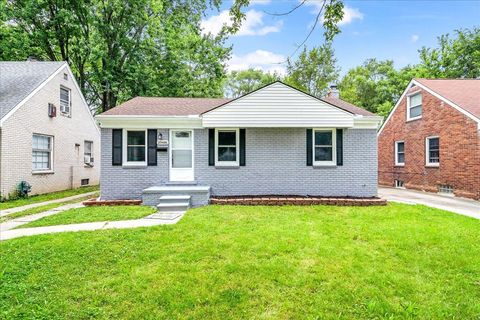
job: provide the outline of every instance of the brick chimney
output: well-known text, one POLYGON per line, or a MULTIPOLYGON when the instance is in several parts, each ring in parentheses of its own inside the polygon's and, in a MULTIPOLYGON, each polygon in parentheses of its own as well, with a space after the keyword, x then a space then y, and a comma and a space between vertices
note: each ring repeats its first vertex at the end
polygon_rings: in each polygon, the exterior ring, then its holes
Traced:
POLYGON ((340 97, 340 93, 337 87, 337 85, 331 85, 329 90, 327 94, 327 97, 339 99, 340 97))

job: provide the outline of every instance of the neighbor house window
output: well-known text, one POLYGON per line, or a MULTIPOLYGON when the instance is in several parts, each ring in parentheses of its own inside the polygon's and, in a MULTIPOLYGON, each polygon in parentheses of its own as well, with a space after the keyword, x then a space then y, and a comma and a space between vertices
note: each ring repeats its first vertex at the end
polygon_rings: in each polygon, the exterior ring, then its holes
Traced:
POLYGON ((216 152, 215 159, 215 165, 222 166, 239 166, 239 129, 215 129, 215 148, 216 152))
POLYGON ((422 117, 422 95, 421 93, 417 93, 407 97, 407 120, 413 120, 418 119, 422 117))
POLYGON ((405 151, 404 146, 405 148, 404 141, 396 141, 395 144, 395 165, 399 166, 403 166, 405 163, 405 151))
POLYGON ((313 132, 314 136, 313 143, 313 165, 336 165, 336 140, 335 129, 314 129, 313 132))
POLYGON ((147 139, 146 140, 147 130, 124 130, 124 141, 126 142, 124 148, 124 159, 126 159, 126 164, 139 164, 146 165, 146 153, 147 147, 146 143, 147 139))
POLYGON ((67 88, 62 86, 61 88, 60 86, 60 109, 61 113, 65 114, 70 115, 71 111, 71 93, 70 89, 67 88))
POLYGON ((426 165, 429 166, 439 166, 440 160, 440 152, 439 137, 427 137, 426 140, 426 165))
POLYGON ((88 165, 93 165, 93 142, 91 141, 84 141, 84 163, 88 165))
POLYGON ((47 171, 52 170, 52 159, 53 141, 53 137, 45 135, 34 134, 32 138, 32 171, 47 171))

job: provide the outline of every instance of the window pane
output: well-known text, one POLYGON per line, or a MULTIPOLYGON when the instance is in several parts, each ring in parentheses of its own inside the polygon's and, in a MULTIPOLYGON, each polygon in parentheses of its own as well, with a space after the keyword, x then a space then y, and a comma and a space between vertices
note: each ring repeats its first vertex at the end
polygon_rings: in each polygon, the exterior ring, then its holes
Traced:
POLYGON ((332 132, 330 131, 315 131, 315 145, 332 145, 332 132))
POLYGON ((86 141, 85 142, 85 152, 83 153, 87 154, 91 154, 92 150, 92 142, 86 141))
POLYGON ((50 148, 50 137, 38 135, 33 135, 32 144, 32 148, 34 149, 38 149, 49 150, 50 148))
POLYGON ((32 154, 32 166, 33 170, 41 170, 50 169, 50 152, 42 151, 33 151, 32 154))
POLYGON ((400 152, 404 152, 404 143, 402 142, 400 143, 398 143, 397 146, 397 151, 400 152))
POLYGON ((145 161, 145 147, 142 146, 130 147, 131 146, 127 147, 127 161, 145 161))
POLYGON ((218 150, 218 161, 236 161, 236 147, 219 147, 218 150))
POLYGON ((333 159, 333 148, 331 147, 315 147, 315 161, 332 161, 333 159))
POLYGON ((175 132, 174 136, 172 140, 172 148, 179 149, 191 149, 191 143, 190 132, 186 131, 188 132, 175 132))
POLYGON ((404 163, 405 161, 405 154, 403 153, 399 153, 398 156, 398 160, 397 158, 398 163, 404 163))
POLYGON ((63 88, 61 88, 60 91, 60 99, 63 100, 68 101, 69 99, 69 91, 63 88))
POLYGON ((422 95, 420 94, 415 94, 417 95, 410 96, 410 105, 411 107, 421 105, 422 103, 422 95))
POLYGON ((140 145, 144 146, 145 144, 145 132, 143 131, 128 131, 127 134, 127 144, 130 145, 140 145))
POLYGON ((430 150, 438 150, 439 148, 439 138, 432 138, 430 139, 429 140, 429 146, 430 150))
POLYGON ((218 145, 230 145, 235 146, 236 144, 236 132, 234 131, 219 131, 218 134, 218 145))
POLYGON ((410 118, 413 118, 421 115, 422 113, 422 106, 420 106, 422 105, 410 108, 410 118))
POLYGON ((192 166, 192 151, 190 150, 172 150, 172 167, 175 168, 191 168, 192 166))

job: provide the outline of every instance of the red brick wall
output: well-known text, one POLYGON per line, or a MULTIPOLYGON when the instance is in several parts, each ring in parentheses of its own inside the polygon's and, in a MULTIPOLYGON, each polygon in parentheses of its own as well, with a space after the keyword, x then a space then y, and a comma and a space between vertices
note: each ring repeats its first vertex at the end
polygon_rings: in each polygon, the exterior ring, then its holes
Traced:
MULTIPOLYGON (((389 121, 385 126, 378 138, 379 166, 379 185, 394 186, 394 179, 403 180, 406 188, 422 190, 436 193, 440 184, 450 185, 454 187, 455 195, 469 198, 480 199, 480 133, 476 122, 434 96, 422 90, 422 119, 406 122, 406 97, 402 100, 389 121), (425 167, 425 139, 429 136, 440 136, 440 167, 425 167), (401 140, 405 141, 405 166, 396 168, 394 158, 394 142, 401 140)), ((410 92, 419 90, 417 88, 412 88, 410 92)))

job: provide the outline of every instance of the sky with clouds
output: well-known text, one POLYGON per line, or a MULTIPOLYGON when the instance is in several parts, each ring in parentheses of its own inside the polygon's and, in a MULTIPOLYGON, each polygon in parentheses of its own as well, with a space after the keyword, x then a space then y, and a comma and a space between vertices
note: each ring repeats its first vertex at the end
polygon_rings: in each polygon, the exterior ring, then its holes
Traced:
MULTIPOLYGON (((354 1, 345 1, 344 16, 339 25, 342 31, 334 40, 334 49, 342 74, 369 58, 390 59, 399 67, 418 62, 418 49, 424 46, 431 47, 436 46, 438 36, 447 33, 452 33, 455 29, 480 27, 480 0, 463 1, 457 0, 392 1, 388 0, 358 0, 354 1)), ((300 0, 251 0, 250 6, 245 9, 246 17, 238 33, 230 37, 227 43, 233 46, 232 56, 228 64, 228 70, 241 70, 251 67, 283 73, 285 69, 284 61, 293 54, 299 43, 304 40, 313 24, 320 5, 320 0, 309 0, 297 10, 287 16, 275 16, 268 13, 285 13, 299 4, 300 0)), ((228 10, 231 0, 226 0, 220 11, 213 11, 205 17, 201 24, 204 33, 218 33, 223 24, 228 24, 230 20, 228 10)), ((322 44, 323 29, 319 26, 311 36, 306 44, 308 48, 322 44)))

